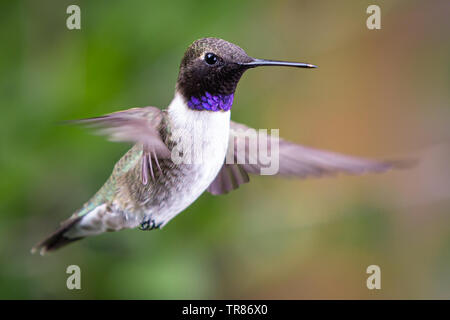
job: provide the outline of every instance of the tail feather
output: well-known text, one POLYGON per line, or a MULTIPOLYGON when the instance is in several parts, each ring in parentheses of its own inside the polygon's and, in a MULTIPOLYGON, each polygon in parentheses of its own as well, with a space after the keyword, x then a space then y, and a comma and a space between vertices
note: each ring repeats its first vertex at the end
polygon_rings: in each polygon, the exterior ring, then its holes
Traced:
POLYGON ((96 235, 110 231, 118 231, 127 228, 136 228, 142 221, 142 216, 134 214, 129 216, 124 210, 111 210, 111 206, 106 203, 102 203, 94 207, 89 206, 83 211, 79 211, 66 221, 62 223, 61 227, 48 237, 32 248, 31 252, 33 253, 39 250, 42 256, 48 251, 52 251, 62 247, 68 244, 86 237, 96 235))
POLYGON ((82 216, 78 216, 69 219, 62 223, 61 227, 45 239, 36 245, 32 248, 31 252, 34 253, 39 250, 41 255, 43 255, 49 251, 55 250, 68 244, 81 239, 84 237, 76 237, 70 238, 65 236, 66 232, 70 229, 77 225, 83 217, 82 216))

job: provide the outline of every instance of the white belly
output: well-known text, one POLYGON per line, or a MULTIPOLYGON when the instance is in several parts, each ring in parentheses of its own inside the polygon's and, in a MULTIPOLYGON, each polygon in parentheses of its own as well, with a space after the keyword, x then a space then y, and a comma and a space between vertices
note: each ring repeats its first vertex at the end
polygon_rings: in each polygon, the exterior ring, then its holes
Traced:
POLYGON ((192 152, 190 157, 185 154, 182 158, 177 158, 177 160, 183 162, 179 165, 183 167, 183 172, 177 185, 171 188, 169 196, 166 194, 164 200, 158 203, 157 208, 153 208, 152 216, 157 224, 163 226, 171 219, 190 205, 205 191, 215 178, 223 165, 229 141, 230 112, 219 111, 215 112, 211 111, 198 111, 189 109, 184 103, 183 99, 177 94, 168 109, 171 128, 173 135, 178 136, 192 152), (182 164, 187 161, 189 164, 182 164))

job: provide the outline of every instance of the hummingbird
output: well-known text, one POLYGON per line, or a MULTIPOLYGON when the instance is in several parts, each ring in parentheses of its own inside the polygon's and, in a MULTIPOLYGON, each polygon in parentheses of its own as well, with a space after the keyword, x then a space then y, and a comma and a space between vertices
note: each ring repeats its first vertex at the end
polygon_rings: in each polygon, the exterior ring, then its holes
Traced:
MULTIPOLYGON (((39 250, 41 254, 54 250, 80 239, 106 232, 132 228, 147 230, 164 227, 170 220, 189 206, 206 191, 214 195, 225 194, 250 181, 249 174, 260 175, 263 164, 257 161, 251 162, 247 153, 242 162, 234 154, 239 144, 244 145, 244 151, 249 153, 248 136, 242 133, 250 127, 231 121, 230 116, 237 85, 245 71, 258 67, 278 66, 313 69, 318 66, 305 63, 258 59, 251 57, 237 45, 218 38, 203 38, 193 42, 186 50, 181 62, 173 100, 165 110, 150 106, 119 111, 102 116, 73 121, 74 123, 96 128, 100 134, 108 136, 110 140, 133 143, 132 147, 115 165, 111 175, 99 191, 53 233, 33 248, 32 252, 39 250), (181 161, 173 155, 185 156, 190 150, 202 155, 202 161, 181 161), (194 140, 191 134, 197 132, 194 140)), ((334 175, 338 173, 357 174, 368 172, 381 172, 402 166, 402 161, 379 161, 356 157, 315 149, 279 139, 276 151, 271 139, 268 148, 278 152, 279 162, 277 175, 304 178, 334 175)))

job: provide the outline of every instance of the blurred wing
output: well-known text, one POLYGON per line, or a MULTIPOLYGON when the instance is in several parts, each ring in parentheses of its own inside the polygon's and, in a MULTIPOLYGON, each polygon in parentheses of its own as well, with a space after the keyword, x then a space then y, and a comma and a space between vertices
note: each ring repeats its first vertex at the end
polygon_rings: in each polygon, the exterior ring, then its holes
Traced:
POLYGON ((155 152, 163 158, 170 157, 170 152, 163 140, 159 132, 160 126, 164 116, 163 111, 155 107, 145 107, 141 108, 134 108, 109 114, 103 116, 78 120, 68 121, 68 123, 85 125, 89 127, 98 128, 97 133, 108 136, 109 140, 118 142, 123 141, 137 143, 141 143, 147 146, 153 152, 155 152))
POLYGON ((224 164, 222 168, 219 172, 215 179, 208 188, 207 191, 214 195, 218 195, 230 192, 230 191, 238 188, 242 184, 246 183, 250 181, 247 172, 243 169, 241 165, 237 164, 224 164))
POLYGON ((149 177, 149 172, 154 177, 153 167, 152 162, 160 169, 158 159, 170 159, 171 153, 160 134, 160 130, 164 115, 163 111, 155 107, 144 107, 142 108, 134 108, 109 114, 103 116, 78 120, 70 121, 68 123, 87 125, 85 126, 96 128, 98 133, 108 136, 110 141, 123 141, 137 143, 142 143, 143 147, 142 164, 142 180, 143 184, 147 184, 149 177))
POLYGON ((221 194, 237 188, 241 184, 249 182, 248 175, 246 179, 235 179, 233 184, 225 183, 230 175, 228 171, 230 166, 237 166, 245 172, 260 175, 269 173, 264 173, 264 169, 269 169, 270 163, 266 165, 262 164, 259 154, 262 146, 266 145, 266 151, 269 158, 274 159, 278 153, 278 170, 273 174, 284 176, 290 176, 302 178, 328 176, 335 175, 339 173, 354 174, 362 174, 368 172, 383 172, 390 169, 405 167, 410 162, 402 161, 377 161, 344 155, 332 152, 315 149, 296 144, 259 132, 242 124, 231 122, 229 153, 226 160, 230 159, 236 164, 232 164, 227 160, 216 178, 207 190, 213 194, 221 194), (256 137, 256 141, 253 139, 253 152, 251 151, 252 137, 256 137), (239 151, 246 153, 243 155, 239 156, 239 151), (278 141, 278 149, 274 144, 278 141))

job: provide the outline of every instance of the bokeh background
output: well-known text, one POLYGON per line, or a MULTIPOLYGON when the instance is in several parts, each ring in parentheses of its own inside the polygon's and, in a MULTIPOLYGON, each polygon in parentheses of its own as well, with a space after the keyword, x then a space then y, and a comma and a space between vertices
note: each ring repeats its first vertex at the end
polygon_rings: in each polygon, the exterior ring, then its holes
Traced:
POLYGON ((28 1, 2 1, 0 7, 0 149, 0 298, 112 299, 231 298, 311 299, 450 298, 450 1, 437 1, 241 1, 28 1), (194 40, 207 36, 220 37, 239 45, 255 57, 304 61, 320 65, 318 70, 297 70, 279 68, 253 70, 244 75, 237 92, 231 118, 258 128, 279 128, 282 137, 314 147, 374 158, 419 157, 420 163, 415 169, 384 174, 312 180, 287 180, 271 177, 253 177, 252 182, 227 195, 215 197, 206 193, 162 230, 147 232, 131 230, 89 238, 45 257, 30 254, 30 248, 59 225, 103 184, 115 163, 130 145, 111 143, 80 128, 57 125, 58 121, 99 115, 131 107, 150 105, 166 107, 173 95, 179 63, 186 47, 194 40), (370 291, 366 288, 366 268, 373 263, 381 267, 383 289, 370 291), (66 287, 66 267, 72 264, 81 266, 82 290, 69 291, 66 287), (371 4, 381 5, 382 30, 366 29, 366 8, 371 4), (67 5, 78 4, 81 8, 82 30, 66 29, 67 5))

